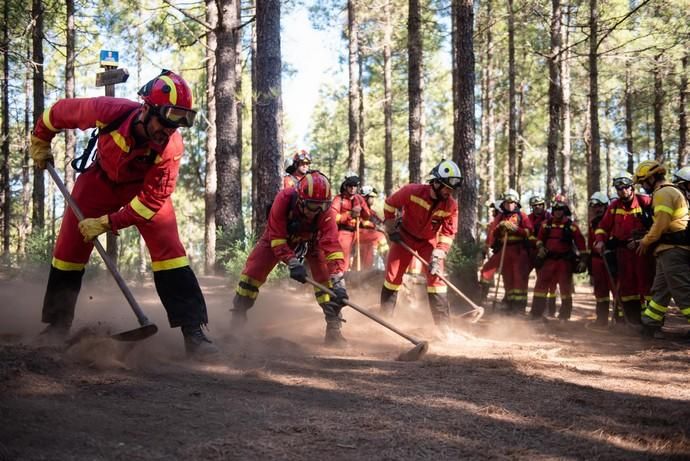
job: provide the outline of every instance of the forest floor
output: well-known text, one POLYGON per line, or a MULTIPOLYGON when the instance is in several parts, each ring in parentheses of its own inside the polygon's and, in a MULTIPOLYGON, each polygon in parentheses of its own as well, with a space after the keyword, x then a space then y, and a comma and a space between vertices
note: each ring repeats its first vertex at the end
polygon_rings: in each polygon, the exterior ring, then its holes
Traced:
MULTIPOLYGON (((472 327, 457 320, 456 334, 445 340, 436 340, 422 285, 409 285, 407 295, 401 297, 393 324, 418 337, 432 340, 428 355, 416 362, 397 362, 395 358, 413 345, 351 309, 345 309, 347 350, 334 350, 322 346, 324 321, 309 289, 289 281, 263 288, 249 319, 247 336, 240 340, 228 337, 232 289, 222 277, 200 277, 211 320, 209 334, 223 352, 215 362, 199 363, 185 359, 180 331, 169 329, 153 285, 144 279, 131 289, 144 310, 160 327, 160 333, 128 349, 106 338, 86 336, 68 348, 40 346, 36 340, 46 276, 23 272, 19 275, 0 274, 0 460, 27 460, 416 459, 610 459, 614 460, 690 459, 690 342, 681 338, 645 339, 619 331, 595 332, 585 326, 594 316, 591 287, 578 285, 573 320, 568 324, 534 324, 517 318, 491 317, 472 327)), ((114 282, 105 274, 85 279, 73 332, 87 326, 121 331, 137 327, 136 320, 114 282)), ((362 306, 375 306, 380 285, 348 289, 353 301, 362 306)))

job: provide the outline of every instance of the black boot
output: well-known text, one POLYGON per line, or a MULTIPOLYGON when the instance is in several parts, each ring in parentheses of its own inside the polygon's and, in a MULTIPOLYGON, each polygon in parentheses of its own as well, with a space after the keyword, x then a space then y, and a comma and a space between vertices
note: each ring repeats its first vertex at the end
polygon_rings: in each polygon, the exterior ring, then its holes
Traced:
POLYGON ((391 290, 383 286, 381 292, 380 299, 381 311, 381 315, 388 318, 392 317, 394 312, 397 300, 398 291, 391 290))
POLYGON ((546 299, 546 303, 548 307, 548 316, 551 317, 556 317, 557 310, 556 307, 556 300, 555 296, 551 296, 553 297, 549 297, 546 299))
POLYGON ((64 332, 65 336, 68 333, 73 321, 75 309, 81 286, 84 270, 76 271, 64 271, 51 266, 46 290, 44 298, 42 313, 42 321, 51 325, 44 332, 64 332))
POLYGON ((542 319, 547 303, 547 299, 544 297, 540 297, 534 296, 532 306, 530 313, 530 317, 535 320, 538 319, 542 319))
POLYGON ((572 311, 572 297, 561 298, 561 307, 558 318, 562 321, 566 321, 570 319, 572 311))
POLYGON ((605 301, 597 301, 596 306, 596 318, 595 325, 601 327, 608 327, 609 305, 609 300, 605 301))
POLYGON ((178 268, 154 271, 154 282, 161 301, 167 313, 171 328, 187 325, 204 325, 208 323, 206 304, 195 274, 189 266, 184 266, 178 268))
POLYGON ((641 325, 641 302, 638 300, 632 300, 630 301, 624 301, 622 304, 625 320, 628 324, 633 325, 641 325))
POLYGON ((194 326, 184 326, 181 328, 184 339, 185 347, 188 356, 192 356, 198 358, 204 358, 218 354, 219 350, 205 335, 200 325, 194 326))
POLYGON ((347 346, 347 340, 343 336, 341 331, 342 323, 342 319, 337 317, 335 318, 327 318, 326 323, 326 328, 324 342, 326 346, 337 348, 343 348, 347 346))
POLYGON ((490 282, 487 282, 483 280, 480 283, 480 296, 479 305, 483 307, 488 307, 487 303, 490 290, 491 286, 490 282))

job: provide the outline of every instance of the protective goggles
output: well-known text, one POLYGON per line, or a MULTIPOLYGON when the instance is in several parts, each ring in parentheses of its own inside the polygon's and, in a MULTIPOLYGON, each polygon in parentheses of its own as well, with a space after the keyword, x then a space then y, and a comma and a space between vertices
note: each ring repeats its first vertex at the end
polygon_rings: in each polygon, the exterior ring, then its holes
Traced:
POLYGON ((554 204, 552 207, 552 211, 565 210, 568 208, 566 205, 560 204, 554 204))
POLYGON ((615 178, 613 181, 613 186, 617 189, 628 187, 632 187, 633 183, 632 179, 626 178, 615 178))
POLYGON ((162 125, 169 128, 190 127, 192 126, 196 115, 196 111, 180 107, 178 106, 166 105, 156 107, 156 113, 162 125))
POLYGON ((590 200, 588 204, 591 207, 599 206, 606 205, 598 200, 594 199, 592 200, 590 200))
POLYGON ((458 189, 461 186, 462 182, 462 178, 460 177, 450 177, 448 178, 444 178, 440 179, 441 183, 447 187, 454 189, 458 189))
POLYGON ((314 212, 325 212, 331 205, 331 201, 325 201, 305 200, 304 205, 305 209, 314 212))

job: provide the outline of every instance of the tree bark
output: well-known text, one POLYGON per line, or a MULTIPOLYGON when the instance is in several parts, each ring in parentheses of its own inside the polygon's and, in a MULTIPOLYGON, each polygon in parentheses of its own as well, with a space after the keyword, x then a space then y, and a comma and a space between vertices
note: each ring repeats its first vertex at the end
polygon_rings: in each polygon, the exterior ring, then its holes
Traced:
POLYGON ((687 141, 688 134, 687 105, 689 91, 688 80, 688 64, 689 56, 685 55, 682 59, 681 64, 681 71, 679 93, 679 126, 678 169, 688 164, 687 163, 689 153, 688 140, 687 141))
POLYGON ((261 135, 257 138, 257 150, 255 154, 259 167, 257 171, 257 189, 262 192, 257 195, 257 201, 254 205, 255 236, 261 235, 266 224, 267 212, 275 196, 281 188, 282 146, 282 104, 280 18, 281 11, 280 0, 257 0, 256 13, 257 47, 256 76, 257 85, 256 92, 256 128, 261 135))
POLYGON ((561 160, 562 169, 560 173, 562 190, 563 194, 573 203, 576 199, 575 192, 572 181, 571 161, 572 157, 571 142, 571 79, 570 56, 569 46, 570 46, 569 34, 570 22, 570 9, 566 6, 565 16, 561 29, 563 51, 560 62, 561 68, 562 105, 561 124, 562 129, 561 160))
MULTIPOLYGON (((75 9, 74 0, 66 0, 66 51, 65 74, 65 98, 75 98, 75 42, 76 38, 75 17, 74 18, 75 9)), ((65 133, 64 177, 65 185, 69 191, 72 189, 75 179, 75 172, 70 163, 75 158, 76 150, 76 135, 74 130, 67 129, 65 133)))
POLYGON ((600 149, 600 135, 598 113, 599 96, 598 95, 598 65, 597 61, 598 55, 598 0, 589 0, 590 9, 589 26, 590 33, 589 42, 589 54, 588 58, 589 66, 589 87, 590 91, 589 100, 590 136, 587 191, 587 198, 600 189, 601 180, 600 149))
POLYGON ((216 225, 224 233, 224 238, 216 241, 216 252, 223 251, 229 242, 243 238, 244 228, 242 217, 241 178, 241 141, 238 135, 237 103, 236 94, 237 85, 236 72, 236 46, 239 22, 235 0, 218 0, 218 23, 217 30, 215 99, 216 103, 216 127, 224 127, 217 130, 216 167, 218 180, 216 198, 216 225))
POLYGON ((215 50, 217 46, 216 31, 218 20, 218 13, 216 0, 206 0, 206 9, 205 13, 206 21, 213 29, 206 34, 206 119, 207 123, 206 134, 206 141, 204 191, 204 257, 205 273, 210 274, 215 272, 216 254, 216 224, 215 220, 217 183, 216 158, 216 147, 217 143, 216 120, 215 82, 216 64, 215 50))
POLYGON ((634 161, 633 126, 633 95, 631 87, 630 69, 626 67, 625 84, 625 125, 626 129, 625 133, 627 157, 627 163, 626 168, 629 173, 633 175, 634 169, 634 161))
POLYGON ((10 167, 10 139, 9 116, 9 1, 5 0, 3 7, 3 43, 2 47, 3 69, 3 78, 1 83, 2 113, 2 122, 0 132, 0 136, 2 140, 1 152, 2 158, 2 165, 0 173, 0 210, 2 213, 1 226, 2 224, 2 252, 5 257, 9 255, 10 249, 11 202, 10 177, 9 173, 10 167))
POLYGON ((655 159, 660 162, 664 162, 663 126, 663 117, 664 95, 662 78, 661 59, 661 55, 655 56, 654 77, 654 147, 655 159))
POLYGON ((409 0, 408 5, 408 88, 409 110, 408 120, 409 140, 409 183, 421 183, 421 163, 424 131, 423 122, 423 93, 424 89, 423 72, 423 46, 421 28, 420 0, 409 0))
MULTIPOLYGON (((486 165, 486 174, 485 199, 491 200, 495 200, 496 194, 496 148, 495 105, 494 101, 495 91, 493 37, 491 22, 494 20, 493 15, 493 0, 486 0, 486 14, 487 22, 485 28, 486 32, 485 45, 485 62, 483 67, 484 77, 484 87, 485 89, 483 101, 484 108, 482 117, 483 125, 482 140, 483 138, 485 156, 483 164, 486 165)), ((487 213, 487 219, 491 219, 485 206, 479 208, 487 213)))
POLYGON ((383 81, 384 85, 384 156, 385 160, 384 177, 384 191, 387 197, 393 192, 393 169, 392 126, 393 124, 392 115, 392 37, 393 29, 391 15, 391 0, 387 0, 384 5, 384 14, 385 18, 383 51, 384 69, 383 81))
POLYGON ((348 0, 348 48, 349 64, 348 68, 349 76, 348 109, 348 125, 349 129, 348 138, 348 156, 347 167, 349 171, 353 172, 357 171, 359 156, 359 148, 360 130, 358 113, 360 102, 359 103, 358 66, 358 60, 359 48, 358 37, 357 0, 348 0))
MULTIPOLYGON (((364 140, 365 130, 364 113, 365 107, 363 87, 363 56, 360 48, 357 55, 358 65, 358 83, 357 85, 359 93, 358 99, 359 103, 358 110, 358 137, 358 151, 359 155, 358 162, 358 175, 362 184, 366 184, 365 159, 364 140)), ((358 39, 358 43, 361 43, 361 39, 358 39)))
MULTIPOLYGON (((31 12, 33 24, 32 31, 33 93, 33 120, 36 121, 42 116, 44 109, 44 67, 43 44, 43 5, 41 0, 32 0, 32 7, 31 12)), ((45 227, 45 191, 44 172, 35 166, 33 169, 34 175, 32 201, 33 206, 32 210, 32 230, 34 234, 42 232, 45 227)))
POLYGON ((517 116, 516 73, 515 50, 515 22, 513 0, 508 0, 508 83, 509 114, 508 127, 508 180, 510 188, 516 188, 516 170, 517 116))
POLYGON ((470 293, 477 293, 477 261, 475 257, 477 250, 476 240, 477 208, 476 167, 474 144, 475 133, 474 118, 474 109, 475 105, 474 94, 475 76, 474 72, 475 60, 473 48, 473 27, 474 17, 472 0, 453 0, 452 7, 455 35, 452 40, 453 45, 454 63, 452 74, 455 81, 453 87, 457 90, 456 105, 453 118, 454 128, 453 157, 461 169, 464 180, 458 199, 460 204, 459 208, 458 233, 456 237, 456 243, 468 261, 459 274, 461 286, 470 293))
POLYGON ((552 0, 552 13, 550 27, 550 53, 548 61, 549 71, 549 90, 548 95, 549 103, 549 118, 547 148, 547 163, 546 192, 547 200, 552 200, 558 191, 557 170, 557 165, 559 142, 561 135, 561 120, 563 95, 562 91, 560 62, 561 58, 561 34, 562 12, 560 0, 552 0))

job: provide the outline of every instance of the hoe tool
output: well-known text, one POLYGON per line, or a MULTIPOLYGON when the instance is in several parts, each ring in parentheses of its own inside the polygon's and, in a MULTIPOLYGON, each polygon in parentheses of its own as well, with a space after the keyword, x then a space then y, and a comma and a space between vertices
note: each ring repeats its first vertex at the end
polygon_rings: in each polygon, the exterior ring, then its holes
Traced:
MULTIPOLYGON (((123 293, 138 320, 140 327, 138 328, 112 335, 111 338, 120 341, 137 341, 145 339, 153 335, 158 331, 158 327, 147 318, 140 307, 118 271, 115 265, 97 238, 92 242, 123 293)), ((84 216, 51 163, 47 162, 47 169, 55 183, 79 221, 83 220, 84 216)))
POLYGON ((505 254, 508 240, 506 235, 504 235, 502 246, 497 274, 497 280, 493 298, 492 303, 492 312, 496 312, 496 306, 498 299, 498 292, 501 280, 504 263, 505 254))
MULTIPOLYGON (((361 314, 385 327, 414 344, 415 347, 399 355, 397 361, 414 361, 418 360, 426 354, 429 346, 428 342, 419 340, 403 332, 385 320, 374 314, 368 310, 355 304, 351 300, 346 300, 345 304, 356 310, 361 314)), ((324 285, 317 282, 308 276, 305 281, 316 287, 333 297, 337 297, 333 291, 324 285)))

